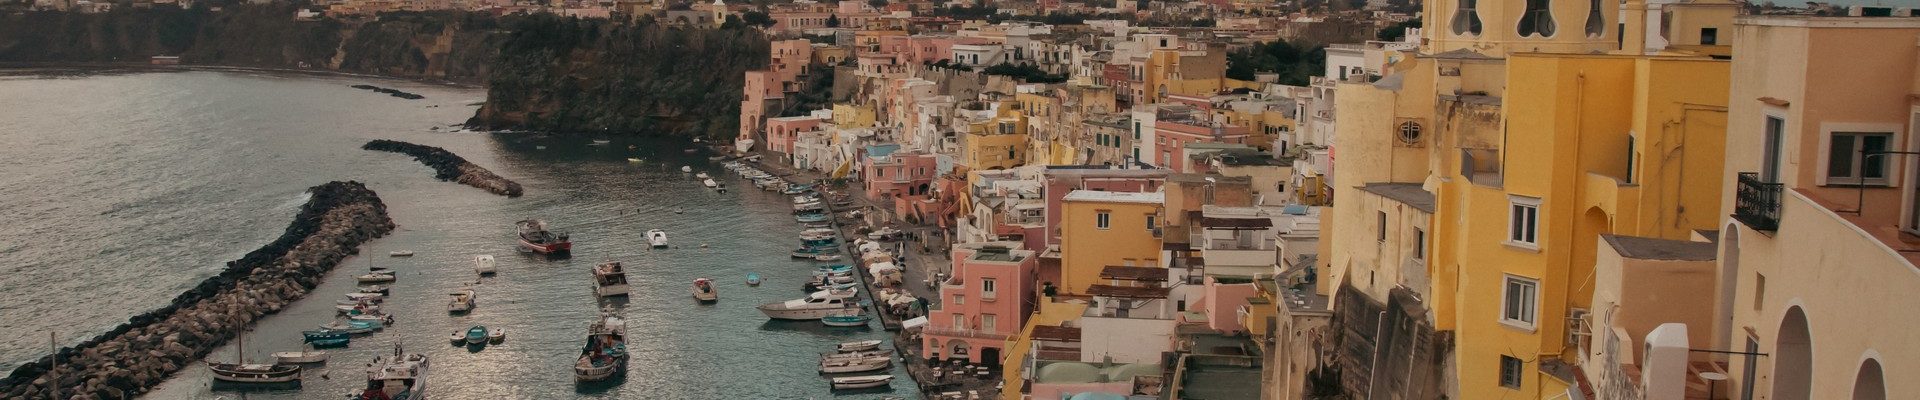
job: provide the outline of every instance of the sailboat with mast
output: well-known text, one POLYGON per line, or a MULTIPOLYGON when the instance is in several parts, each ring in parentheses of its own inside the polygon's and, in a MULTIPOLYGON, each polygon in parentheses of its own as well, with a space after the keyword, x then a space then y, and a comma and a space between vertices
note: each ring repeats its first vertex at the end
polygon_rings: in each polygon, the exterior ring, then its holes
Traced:
POLYGON ((208 367, 215 380, 228 383, 249 384, 278 384, 299 382, 301 378, 301 367, 297 365, 251 364, 245 362, 245 341, 243 328, 236 342, 236 354, 234 363, 208 363, 208 367))

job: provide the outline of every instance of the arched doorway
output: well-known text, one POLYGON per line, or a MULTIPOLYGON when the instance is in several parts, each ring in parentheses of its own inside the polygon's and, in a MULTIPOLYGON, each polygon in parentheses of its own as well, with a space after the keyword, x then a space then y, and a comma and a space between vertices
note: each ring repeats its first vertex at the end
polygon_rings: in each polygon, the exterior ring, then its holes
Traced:
POLYGON ((1792 306, 1786 311, 1777 334, 1774 356, 1774 364, 1772 400, 1806 400, 1811 398, 1811 348, 1809 323, 1802 309, 1798 306, 1792 306))
POLYGON ((1886 400, 1886 394, 1884 376, 1880 363, 1875 359, 1868 358, 1863 362, 1854 382, 1852 400, 1886 400))

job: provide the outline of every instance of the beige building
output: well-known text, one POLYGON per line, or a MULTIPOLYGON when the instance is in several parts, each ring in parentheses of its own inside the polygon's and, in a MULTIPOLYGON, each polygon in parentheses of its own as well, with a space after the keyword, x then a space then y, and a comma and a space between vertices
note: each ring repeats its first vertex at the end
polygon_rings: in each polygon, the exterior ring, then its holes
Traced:
POLYGON ((1920 399, 1920 380, 1908 379, 1920 371, 1920 345, 1912 328, 1920 325, 1920 270, 1915 267, 1920 258, 1920 212, 1916 212, 1915 169, 1920 157, 1901 153, 1915 150, 1915 126, 1920 123, 1920 75, 1920 19, 1753 16, 1736 20, 1731 89, 1723 206, 1733 214, 1722 229, 1717 311, 1721 317, 1710 348, 1766 355, 1728 357, 1733 398, 1780 400, 1819 399, 1920 399))

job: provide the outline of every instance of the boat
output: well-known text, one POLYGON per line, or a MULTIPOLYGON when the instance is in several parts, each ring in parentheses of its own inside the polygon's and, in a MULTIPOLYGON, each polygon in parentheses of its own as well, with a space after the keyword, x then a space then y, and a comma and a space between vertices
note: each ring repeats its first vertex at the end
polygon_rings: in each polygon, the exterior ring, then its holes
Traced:
POLYGON ((803 286, 803 290, 809 293, 816 292, 823 290, 839 290, 844 291, 856 287, 857 283, 834 283, 828 282, 824 279, 816 279, 809 282, 803 286))
POLYGON ((799 235, 800 239, 804 240, 813 239, 820 239, 837 237, 837 232, 829 228, 810 228, 802 231, 799 235))
POLYGON ((695 174, 696 179, 709 179, 711 176, 705 172, 700 172, 695 174))
POLYGON ((616 261, 609 261, 598 264, 593 270, 594 280, 594 288, 596 295, 601 297, 624 296, 629 295, 629 285, 622 264, 616 261))
POLYGON ((719 183, 709 178, 706 179, 703 179, 702 183, 705 187, 710 188, 717 188, 719 183))
POLYGON ((491 275, 497 273, 497 268, 495 258, 491 255, 475 255, 472 261, 476 273, 480 275, 491 275))
POLYGON ((376 313, 366 313, 348 316, 350 321, 360 321, 376 323, 384 326, 393 324, 394 319, 390 314, 376 313))
POLYGON ((689 173, 693 172, 692 168, 689 166, 682 166, 680 170, 684 173, 689 173))
POLYGON ((563 233, 554 233, 549 231, 544 221, 536 219, 526 219, 518 222, 518 239, 521 246, 536 253, 547 254, 558 254, 570 251, 571 243, 567 234, 563 233))
POLYGON ((449 337, 451 344, 457 346, 466 344, 466 331, 456 331, 451 333, 449 337))
POLYGON ((476 325, 467 330, 465 334, 465 340, 467 345, 475 346, 484 345, 488 342, 488 331, 484 326, 476 325))
POLYGON ((389 272, 374 272, 356 277, 358 283, 366 284, 371 283, 389 283, 397 280, 396 276, 389 272))
POLYGON ((342 332, 350 334, 359 334, 370 333, 385 327, 379 323, 366 321, 357 321, 349 319, 335 321, 327 324, 320 325, 319 328, 327 331, 342 332))
POLYGON ((879 370, 891 367, 892 360, 891 356, 879 356, 875 357, 847 358, 838 358, 822 359, 819 364, 819 371, 823 374, 866 372, 879 370))
POLYGON ((378 302, 383 300, 386 294, 378 293, 366 293, 357 292, 353 293, 348 293, 344 296, 349 300, 357 302, 362 301, 369 301, 378 302))
POLYGON ((814 256, 814 260, 819 261, 836 261, 842 259, 842 256, 838 254, 823 254, 814 256))
POLYGON ((848 272, 852 271, 854 267, 852 265, 844 264, 838 264, 836 265, 829 265, 816 267, 816 272, 848 272))
POLYGON ((317 348, 324 347, 332 347, 347 344, 350 340, 350 334, 344 331, 322 330, 312 330, 310 331, 303 331, 303 341, 317 348))
POLYGON ((890 381, 893 377, 890 375, 870 375, 866 376, 840 377, 831 378, 831 387, 835 390, 861 389, 868 388, 875 388, 889 385, 890 381))
POLYGON ((831 219, 830 215, 823 213, 805 213, 803 214, 799 214, 795 216, 796 221, 804 223, 825 222, 831 219))
POLYGON ((580 382, 592 382, 605 380, 617 374, 624 374, 629 356, 626 350, 624 335, 625 322, 617 316, 604 312, 601 319, 590 325, 587 342, 582 349, 582 353, 574 367, 575 381, 580 382))
POLYGON ((313 351, 276 352, 272 354, 275 359, 277 364, 294 364, 317 363, 325 362, 328 358, 328 353, 324 351, 313 350, 313 351))
POLYGON ((469 312, 477 306, 475 297, 476 293, 470 289, 464 289, 459 291, 450 293, 452 297, 448 304, 448 311, 451 313, 460 313, 469 312))
POLYGON ((896 239, 904 232, 892 227, 883 227, 883 228, 867 234, 867 237, 872 240, 879 240, 883 241, 896 239))
POLYGON ((640 163, 643 161, 639 158, 626 158, 627 161, 631 163, 640 163))
POLYGON ((506 333, 503 328, 493 328, 488 331, 487 336, 488 342, 491 344, 499 344, 505 341, 506 333))
POLYGON ((423 354, 410 354, 404 353, 400 344, 396 342, 391 356, 384 359, 377 356, 368 372, 367 384, 353 398, 357 400, 420 400, 426 398, 429 364, 429 359, 423 354))
POLYGON ((865 351, 877 349, 883 340, 876 339, 860 341, 838 343, 836 350, 842 352, 852 352, 865 351))
POLYGON ((402 250, 400 251, 392 251, 388 254, 392 257, 410 257, 416 254, 412 251, 402 250))
POLYGON ((708 303, 717 302, 718 298, 717 291, 712 283, 711 279, 705 278, 699 278, 693 281, 692 295, 697 301, 708 303))
POLYGON ((610 144, 611 142, 610 140, 600 139, 596 139, 591 141, 590 145, 595 146, 601 146, 610 144))
POLYGON ((761 276, 756 273, 748 273, 746 283, 750 286, 758 286, 761 282, 761 276))
POLYGON ((857 311, 825 316, 821 318, 821 322, 826 326, 841 327, 865 327, 872 318, 863 312, 857 311))
POLYGON ((657 229, 653 229, 646 232, 646 237, 649 243, 652 248, 660 249, 669 247, 666 234, 664 230, 657 229))
POLYGON ((383 296, 390 294, 390 287, 383 285, 375 285, 358 288, 358 293, 369 294, 379 294, 383 296))
POLYGON ((764 304, 756 307, 770 318, 788 320, 816 320, 826 316, 844 312, 850 308, 858 309, 858 300, 855 295, 858 290, 849 290, 839 291, 828 290, 813 293, 804 298, 764 304))
POLYGON ((298 382, 301 378, 301 368, 295 365, 248 364, 244 362, 245 350, 244 328, 242 329, 236 342, 235 363, 208 363, 208 368, 212 373, 215 380, 222 382, 248 384, 268 384, 298 382))
POLYGON ((819 255, 828 254, 833 254, 839 251, 837 248, 827 247, 829 248, 803 248, 795 250, 791 254, 791 258, 802 259, 813 259, 819 255))
POLYGON ((863 358, 880 357, 889 357, 894 353, 893 350, 871 350, 867 351, 847 352, 839 352, 825 353, 821 354, 821 360, 838 359, 863 358))

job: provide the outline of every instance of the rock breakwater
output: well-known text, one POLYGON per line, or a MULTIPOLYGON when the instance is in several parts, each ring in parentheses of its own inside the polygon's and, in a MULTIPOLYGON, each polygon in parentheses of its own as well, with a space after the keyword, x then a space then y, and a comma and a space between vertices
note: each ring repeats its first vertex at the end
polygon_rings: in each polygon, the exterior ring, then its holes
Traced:
POLYGON ((400 153, 413 156, 416 160, 436 170, 436 178, 445 181, 453 181, 510 197, 520 197, 524 192, 520 184, 499 176, 484 168, 469 162, 457 155, 442 148, 390 140, 373 140, 364 145, 362 149, 400 153))
POLYGON ((385 88, 371 85, 359 84, 350 87, 387 94, 394 97, 411 100, 423 99, 424 96, 412 93, 402 91, 397 89, 385 88))
POLYGON ((276 312, 308 293, 345 257, 359 252, 358 245, 391 232, 394 226, 380 198, 360 182, 333 182, 310 188, 311 197, 280 238, 228 264, 225 270, 174 298, 167 306, 129 318, 128 322, 81 343, 19 367, 0 382, 0 398, 50 399, 56 390, 62 399, 130 399, 161 383, 168 376, 195 363, 259 318, 276 312))

